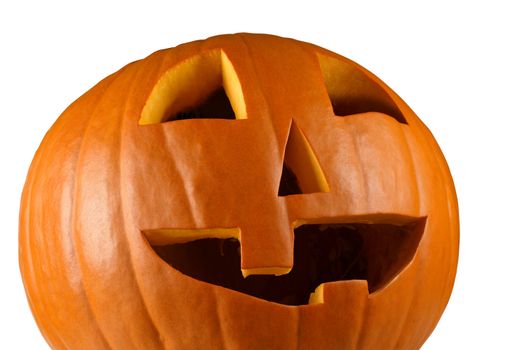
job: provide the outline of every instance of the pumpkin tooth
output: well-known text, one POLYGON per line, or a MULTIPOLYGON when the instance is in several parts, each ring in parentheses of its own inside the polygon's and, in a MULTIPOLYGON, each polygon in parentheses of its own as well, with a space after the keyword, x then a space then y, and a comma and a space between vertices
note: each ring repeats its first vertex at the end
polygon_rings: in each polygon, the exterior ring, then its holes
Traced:
POLYGON ((308 303, 309 305, 316 304, 324 303, 324 283, 316 287, 315 291, 312 293, 310 295, 308 303))

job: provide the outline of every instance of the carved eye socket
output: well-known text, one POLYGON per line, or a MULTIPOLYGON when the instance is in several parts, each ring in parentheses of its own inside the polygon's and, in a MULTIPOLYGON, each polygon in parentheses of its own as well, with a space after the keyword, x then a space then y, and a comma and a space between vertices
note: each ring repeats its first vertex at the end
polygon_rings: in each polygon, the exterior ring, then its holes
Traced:
POLYGON ((240 82, 233 66, 226 54, 221 50, 212 50, 187 59, 164 73, 155 85, 143 108, 139 124, 143 125, 167 122, 176 120, 209 118, 220 119, 243 119, 247 117, 245 104, 240 82))
POLYGON ((400 123, 407 124, 406 119, 395 103, 385 90, 376 82, 364 73, 364 69, 351 62, 346 62, 336 58, 323 55, 318 55, 320 65, 325 84, 333 109, 334 115, 342 117, 349 116, 355 114, 370 112, 379 112, 387 115, 395 119, 400 123))

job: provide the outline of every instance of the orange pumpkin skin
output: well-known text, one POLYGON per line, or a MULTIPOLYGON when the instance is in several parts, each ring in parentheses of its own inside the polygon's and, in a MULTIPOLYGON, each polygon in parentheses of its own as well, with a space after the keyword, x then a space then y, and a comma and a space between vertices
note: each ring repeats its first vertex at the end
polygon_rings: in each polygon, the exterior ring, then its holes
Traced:
POLYGON ((23 192, 20 219, 20 267, 28 299, 39 328, 53 349, 419 349, 434 329, 451 295, 457 265, 459 238, 457 198, 447 164, 433 136, 407 105, 378 78, 348 59, 307 43, 268 35, 237 34, 214 37, 165 50, 128 65, 102 81, 68 107, 46 135, 33 160, 23 192), (325 283, 322 302, 297 306, 282 305, 194 279, 170 267, 156 255, 141 231, 152 228, 175 227, 191 229, 225 227, 240 227, 243 269, 291 266, 293 259, 293 223, 306 218, 322 224, 328 218, 361 221, 396 220, 397 216, 427 219, 413 259, 385 285, 370 293, 362 279, 325 283), (246 116, 244 120, 202 119, 138 125, 144 108, 159 79, 173 67, 211 51, 226 54, 241 84, 246 116), (292 120, 314 149, 330 189, 302 195, 277 196, 286 144, 292 120), (380 112, 356 109, 355 115, 335 117, 325 82, 331 73, 321 73, 320 62, 344 66, 356 80, 347 82, 350 90, 366 81, 380 97, 374 104, 380 112), (402 123, 385 114, 391 110, 406 122, 402 123))

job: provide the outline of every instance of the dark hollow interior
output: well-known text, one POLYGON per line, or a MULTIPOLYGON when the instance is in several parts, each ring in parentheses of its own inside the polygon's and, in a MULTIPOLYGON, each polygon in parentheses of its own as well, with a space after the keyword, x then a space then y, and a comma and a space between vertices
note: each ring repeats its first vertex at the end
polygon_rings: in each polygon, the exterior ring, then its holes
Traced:
POLYGON ((370 112, 374 111, 383 113, 395 119, 400 123, 407 124, 406 119, 394 103, 388 99, 389 102, 371 98, 350 99, 346 98, 338 100, 331 98, 332 106, 335 115, 342 117, 362 113, 370 112))
POLYGON ((213 92, 206 98, 196 105, 174 113, 164 120, 165 122, 177 120, 194 119, 236 119, 236 117, 229 100, 223 87, 221 87, 213 92))
POLYGON ((419 244, 424 228, 426 219, 422 218, 403 226, 387 224, 367 224, 361 223, 326 225, 310 224, 301 226, 295 229, 293 268, 290 273, 281 276, 265 275, 252 275, 244 278, 241 273, 240 245, 236 239, 219 239, 213 238, 201 239, 185 243, 153 247, 157 254, 175 269, 196 279, 231 289, 266 300, 288 305, 301 305, 308 304, 310 295, 320 283, 335 281, 359 279, 368 281, 369 292, 372 293, 386 284, 394 277, 411 261, 419 244))
POLYGON ((294 194, 304 194, 300 187, 296 176, 290 168, 284 163, 278 192, 278 196, 286 196, 294 194))

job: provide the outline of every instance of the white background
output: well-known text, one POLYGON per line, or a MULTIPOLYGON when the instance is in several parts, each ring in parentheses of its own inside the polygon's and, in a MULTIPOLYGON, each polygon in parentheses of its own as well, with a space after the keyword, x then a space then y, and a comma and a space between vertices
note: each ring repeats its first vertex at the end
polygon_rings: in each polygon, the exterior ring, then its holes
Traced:
POLYGON ((431 129, 442 148, 454 177, 460 204, 461 230, 461 251, 456 285, 447 309, 423 349, 525 349, 525 212, 525 11, 515 1, 435 1, 433 5, 426 1, 339 1, 292 2, 267 0, 254 5, 249 1, 232 1, 140 2, 87 1, 82 5, 72 1, 2 1, 0 8, 0 95, 1 208, 2 238, 0 244, 0 349, 48 349, 33 320, 25 298, 17 261, 17 226, 20 194, 31 159, 46 131, 67 105, 101 79, 131 61, 139 59, 156 50, 217 34, 243 31, 270 33, 312 42, 353 59, 374 72, 399 94, 431 129))

